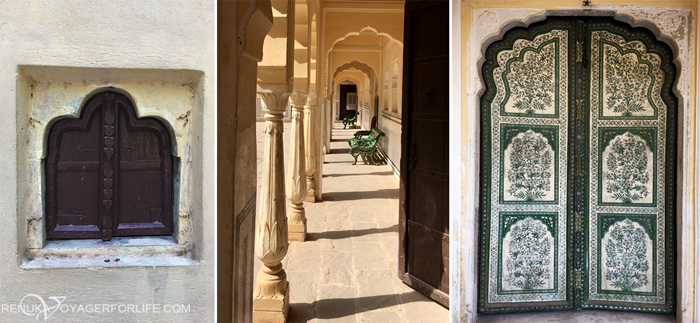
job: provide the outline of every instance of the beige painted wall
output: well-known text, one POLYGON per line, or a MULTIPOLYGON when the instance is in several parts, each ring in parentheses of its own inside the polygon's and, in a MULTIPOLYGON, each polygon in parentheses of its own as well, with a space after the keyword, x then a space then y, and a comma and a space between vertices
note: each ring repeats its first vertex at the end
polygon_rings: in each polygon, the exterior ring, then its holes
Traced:
POLYGON ((461 151, 458 161, 451 160, 450 172, 461 175, 461 193, 451 197, 451 214, 460 214, 451 219, 451 322, 472 322, 476 319, 477 273, 477 243, 471 239, 477 232, 478 182, 478 131, 479 123, 477 106, 479 91, 481 87, 477 63, 481 50, 489 45, 482 42, 493 35, 491 31, 516 20, 516 25, 525 25, 546 17, 546 10, 583 10, 605 12, 619 20, 624 19, 647 26, 657 25, 666 41, 672 39, 680 42, 674 48, 680 81, 675 85, 680 107, 679 121, 681 141, 679 148, 679 172, 678 245, 677 279, 679 290, 677 301, 678 307, 676 316, 679 322, 696 322, 695 272, 696 250, 695 244, 696 210, 695 196, 696 132, 696 87, 697 1, 674 0, 664 1, 642 0, 614 0, 592 1, 593 5, 585 7, 578 0, 567 0, 554 2, 538 0, 513 2, 505 0, 491 1, 468 0, 464 1, 452 1, 453 35, 451 54, 455 56, 450 65, 459 72, 451 76, 451 101, 453 106, 462 107, 452 115, 458 119, 451 126, 451 133, 457 140, 451 140, 451 149, 461 151))
MULTIPOLYGON (((4 120, 0 129, 0 162, 3 166, 0 170, 0 243, 5 247, 0 249, 0 304, 17 304, 29 293, 39 295, 52 305, 49 296, 66 296, 64 304, 183 304, 191 306, 189 314, 127 314, 116 312, 76 316, 58 311, 51 316, 54 320, 88 319, 113 322, 166 320, 173 322, 212 322, 214 314, 214 219, 214 207, 215 173, 205 170, 215 168, 215 129, 202 125, 215 123, 214 91, 215 81, 215 1, 181 1, 173 2, 151 1, 18 1, 2 0, 0 4, 0 49, 0 88, 4 94, 0 98, 0 114, 4 120), (28 128, 32 126, 30 103, 23 95, 33 90, 26 88, 21 78, 29 75, 18 66, 39 69, 43 66, 65 67, 63 72, 44 78, 44 89, 39 91, 47 101, 44 110, 60 109, 61 113, 75 113, 88 94, 98 88, 113 85, 128 91, 134 99, 140 114, 157 116, 182 135, 192 135, 178 151, 182 159, 191 155, 187 188, 189 201, 181 201, 191 224, 192 245, 189 254, 144 257, 126 247, 103 250, 103 257, 94 255, 79 261, 66 256, 61 262, 48 259, 52 266, 80 268, 20 269, 20 262, 28 260, 26 239, 28 210, 25 206, 28 191, 21 188, 27 183, 39 183, 34 179, 28 180, 25 165, 29 165, 31 146, 40 147, 36 141, 44 139, 27 137, 28 128), (193 93, 196 97, 180 100, 181 107, 159 100, 159 96, 180 91, 193 93), (187 103, 191 108, 187 127, 177 120, 187 110, 187 103), (151 77, 133 78, 140 72, 153 71, 151 77), (202 88, 190 92, 187 84, 193 82, 202 88), (183 75, 190 80, 175 84, 183 75), (67 95, 61 97, 61 85, 67 95), (115 258, 129 259, 117 263, 115 258), (195 20, 196 24, 182 23, 195 20), (57 101, 66 102, 56 107, 57 101)), ((26 320, 25 314, 2 314, 3 319, 26 320)))

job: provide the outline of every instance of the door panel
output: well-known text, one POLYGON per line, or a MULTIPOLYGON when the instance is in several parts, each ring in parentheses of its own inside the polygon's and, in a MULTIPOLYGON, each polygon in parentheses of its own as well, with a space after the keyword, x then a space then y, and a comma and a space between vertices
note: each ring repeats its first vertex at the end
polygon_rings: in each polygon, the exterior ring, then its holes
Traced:
POLYGON ((570 202, 568 193, 571 185, 569 178, 570 132, 569 117, 572 92, 569 68, 574 62, 570 37, 575 31, 575 24, 567 21, 557 21, 510 34, 498 48, 492 46, 488 53, 493 59, 486 66, 490 81, 483 107, 491 117, 483 130, 486 135, 482 158, 484 162, 483 173, 489 184, 483 187, 482 206, 482 280, 480 301, 483 312, 497 312, 502 310, 551 309, 570 309, 573 304, 569 286, 571 265, 569 261, 570 239, 568 213, 570 202))
POLYGON ((582 308, 594 308, 673 312, 673 204, 676 103, 670 88, 675 75, 669 48, 656 42, 650 33, 600 18, 554 18, 527 28, 517 28, 507 32, 503 40, 489 46, 483 70, 487 89, 482 98, 481 225, 479 311, 483 313, 582 308))
POLYGON ((405 7, 403 92, 401 177, 400 188, 400 217, 399 276, 405 283, 446 307, 449 301, 449 253, 448 164, 448 12, 448 1, 407 1, 405 7))
POLYGON ((670 88, 676 73, 669 64, 671 55, 665 46, 658 46, 651 34, 599 20, 591 22, 586 32, 590 42, 588 54, 590 61, 588 166, 589 182, 587 230, 587 286, 583 307, 629 309, 670 312, 673 308, 672 293, 674 288, 673 259, 673 221, 672 206, 674 181, 674 155, 676 107, 670 88))

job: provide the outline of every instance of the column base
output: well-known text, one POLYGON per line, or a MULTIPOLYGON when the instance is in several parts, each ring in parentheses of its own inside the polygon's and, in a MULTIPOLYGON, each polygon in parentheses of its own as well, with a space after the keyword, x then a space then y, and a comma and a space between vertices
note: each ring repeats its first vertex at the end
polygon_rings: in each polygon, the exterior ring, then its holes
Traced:
POLYGON ((315 193, 314 189, 309 189, 306 197, 305 202, 315 203, 316 202, 315 193))
POLYGON ((286 291, 283 299, 265 299, 261 298, 253 300, 253 323, 285 323, 289 307, 289 282, 286 282, 286 291))
POLYGON ((307 223, 306 219, 304 219, 303 224, 295 224, 289 223, 287 224, 288 230, 288 241, 297 241, 301 242, 305 241, 305 239, 307 231, 307 223))

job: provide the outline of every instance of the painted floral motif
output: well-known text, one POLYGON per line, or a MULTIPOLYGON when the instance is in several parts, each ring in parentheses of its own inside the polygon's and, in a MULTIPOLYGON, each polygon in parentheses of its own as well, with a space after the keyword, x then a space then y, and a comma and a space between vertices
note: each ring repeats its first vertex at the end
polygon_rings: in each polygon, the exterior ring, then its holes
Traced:
POLYGON ((511 184, 507 192, 518 199, 525 201, 531 201, 545 197, 550 190, 552 178, 551 167, 553 158, 550 147, 545 138, 531 130, 529 130, 513 139, 511 146, 512 151, 510 157, 510 168, 507 173, 508 179, 511 184))
POLYGON ((532 290, 545 285, 550 278, 552 274, 550 255, 552 251, 552 239, 546 226, 541 221, 528 217, 523 220, 517 222, 512 228, 510 233, 510 240, 508 245, 510 250, 506 264, 506 269, 507 273, 504 278, 505 281, 515 287, 524 290, 532 290))
POLYGON ((536 111, 544 111, 551 107, 553 103, 554 84, 555 74, 554 51, 554 44, 544 46, 539 52, 530 50, 525 52, 522 62, 516 62, 511 65, 511 70, 507 77, 510 87, 512 99, 515 100, 513 107, 528 114, 532 114, 536 111))
POLYGON ((650 179, 649 171, 647 171, 648 160, 647 153, 648 149, 646 143, 639 137, 627 132, 626 133, 613 139, 609 147, 610 153, 607 160, 606 191, 610 193, 612 198, 623 203, 631 203, 647 197, 649 193, 647 185, 650 179))
POLYGON ((635 226, 631 220, 626 219, 623 221, 615 223, 609 232, 609 239, 605 246, 605 251, 607 258, 606 262, 605 279, 609 281, 612 286, 622 291, 629 292, 646 286, 648 282, 649 261, 647 259, 647 235, 639 225, 635 226))
POLYGON ((605 89, 607 96, 606 106, 609 111, 611 108, 613 113, 620 113, 624 117, 629 117, 639 112, 646 111, 645 104, 647 102, 645 94, 648 87, 649 81, 648 71, 649 66, 640 62, 635 54, 630 54, 622 55, 614 46, 605 46, 605 60, 604 64, 605 72, 605 89))

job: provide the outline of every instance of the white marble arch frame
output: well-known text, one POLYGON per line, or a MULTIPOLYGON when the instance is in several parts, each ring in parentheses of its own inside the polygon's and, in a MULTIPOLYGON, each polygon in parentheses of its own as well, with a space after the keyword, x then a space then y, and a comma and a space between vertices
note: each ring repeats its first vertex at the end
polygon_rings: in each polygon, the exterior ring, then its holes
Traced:
MULTIPOLYGON (((450 40, 450 150, 462 153, 450 155, 450 229, 450 322, 476 322, 478 306, 479 203, 480 99, 485 89, 481 71, 485 58, 486 49, 495 42, 502 39, 506 32, 516 27, 525 27, 553 16, 583 16, 610 17, 634 27, 644 27, 655 35, 658 40, 670 46, 678 73, 672 89, 678 100, 677 202, 676 221, 677 230, 676 267, 676 312, 678 322, 691 322, 697 319, 689 314, 696 313, 694 289, 698 276, 694 268, 698 247, 694 247, 696 254, 691 254, 692 246, 695 227, 691 227, 694 206, 685 186, 689 182, 690 148, 688 140, 691 133, 689 116, 692 109, 690 87, 692 54, 692 11, 679 8, 663 8, 612 6, 577 7, 552 10, 532 8, 484 9, 475 9, 467 45, 462 47, 462 12, 460 0, 451 0, 450 40)), ((698 183, 694 177, 691 183, 698 183)))

